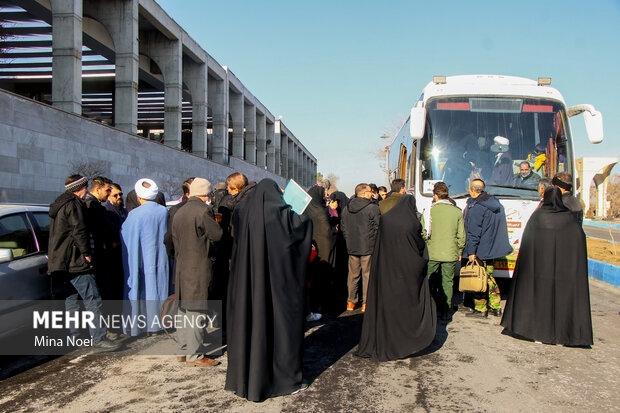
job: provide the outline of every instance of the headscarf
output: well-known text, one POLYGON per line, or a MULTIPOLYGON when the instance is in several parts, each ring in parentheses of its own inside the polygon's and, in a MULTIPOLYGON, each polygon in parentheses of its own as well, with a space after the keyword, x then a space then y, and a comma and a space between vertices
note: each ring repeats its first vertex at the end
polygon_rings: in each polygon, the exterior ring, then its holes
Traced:
POLYGON ((555 187, 550 187, 544 192, 544 196, 541 208, 553 212, 564 212, 569 211, 562 201, 562 194, 559 188, 555 187))
POLYGON ((321 186, 317 185, 315 185, 308 190, 308 194, 312 197, 311 203, 324 207, 325 207, 325 188, 321 186))

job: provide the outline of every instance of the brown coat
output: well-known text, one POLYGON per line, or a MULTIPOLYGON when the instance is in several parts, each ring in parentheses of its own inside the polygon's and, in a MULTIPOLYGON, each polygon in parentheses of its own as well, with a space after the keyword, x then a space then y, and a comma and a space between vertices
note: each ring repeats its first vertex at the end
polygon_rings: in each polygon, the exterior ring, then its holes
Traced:
POLYGON ((177 299, 181 308, 192 310, 206 310, 206 301, 208 297, 208 292, 212 277, 212 264, 209 252, 211 242, 220 240, 222 236, 222 229, 211 216, 210 208, 198 198, 192 197, 176 213, 172 225, 172 237, 175 254, 175 279, 177 299))

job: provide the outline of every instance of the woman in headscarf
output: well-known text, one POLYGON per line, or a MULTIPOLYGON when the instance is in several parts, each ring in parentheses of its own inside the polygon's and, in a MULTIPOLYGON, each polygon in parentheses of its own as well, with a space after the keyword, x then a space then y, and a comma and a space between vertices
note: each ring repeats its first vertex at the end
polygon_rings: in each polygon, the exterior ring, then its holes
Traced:
POLYGON ((423 240, 414 197, 410 195, 402 195, 387 209, 382 212, 378 235, 372 257, 371 272, 369 281, 367 305, 357 355, 383 361, 394 360, 410 356, 429 346, 435 337, 436 329, 436 307, 431 297, 426 270, 427 260, 424 256, 425 244, 423 240))
POLYGON ((508 298, 501 324, 505 328, 504 332, 544 343, 577 346, 589 346, 593 344, 593 340, 589 294, 586 239, 582 227, 575 219, 571 211, 563 205, 561 192, 557 187, 551 187, 545 191, 542 206, 534 212, 525 228, 513 277, 513 286, 508 298))
POLYGON ((335 247, 336 239, 336 235, 332 227, 329 222, 329 218, 325 197, 325 189, 321 186, 315 185, 308 192, 312 199, 303 214, 312 220, 312 243, 316 253, 311 255, 314 259, 309 263, 307 284, 308 284, 309 309, 310 313, 308 317, 309 321, 315 321, 321 318, 321 314, 322 308, 325 304, 323 298, 326 292, 324 289, 331 279, 333 271, 332 262, 332 255, 335 247))
POLYGON ((335 191, 329 197, 329 222, 335 235, 335 244, 331 258, 331 263, 334 270, 334 276, 329 285, 329 306, 330 310, 339 313, 346 309, 345 304, 348 294, 347 284, 348 274, 348 265, 349 257, 345 239, 341 227, 342 212, 348 204, 349 199, 342 191, 335 191))

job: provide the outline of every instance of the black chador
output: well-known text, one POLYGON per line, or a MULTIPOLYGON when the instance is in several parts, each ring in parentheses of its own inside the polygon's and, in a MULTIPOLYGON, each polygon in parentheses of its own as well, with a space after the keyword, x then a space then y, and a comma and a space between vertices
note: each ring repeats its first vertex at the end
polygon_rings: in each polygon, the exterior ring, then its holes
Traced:
POLYGON ((436 312, 435 305, 431 297, 426 272, 427 260, 424 256, 425 243, 421 235, 421 224, 417 217, 414 197, 406 194, 392 208, 382 214, 376 246, 372 258, 372 264, 368 290, 368 299, 357 356, 369 357, 382 361, 400 359, 411 355, 429 346, 435 337, 436 327, 436 312))
POLYGON ((251 401, 261 401, 267 398, 292 393, 302 386, 303 345, 304 333, 304 287, 307 262, 311 247, 311 224, 309 220, 296 214, 285 203, 280 190, 274 181, 265 178, 255 186, 238 194, 232 216, 233 238, 232 262, 228 292, 227 323, 228 364, 225 388, 251 401))
POLYGON ((505 332, 545 343, 579 346, 588 346, 593 344, 593 338, 589 294, 586 239, 581 225, 575 220, 572 212, 563 204, 561 194, 558 188, 551 188, 545 192, 542 206, 534 212, 525 228, 513 277, 513 285, 507 301, 501 325, 505 327, 505 332))

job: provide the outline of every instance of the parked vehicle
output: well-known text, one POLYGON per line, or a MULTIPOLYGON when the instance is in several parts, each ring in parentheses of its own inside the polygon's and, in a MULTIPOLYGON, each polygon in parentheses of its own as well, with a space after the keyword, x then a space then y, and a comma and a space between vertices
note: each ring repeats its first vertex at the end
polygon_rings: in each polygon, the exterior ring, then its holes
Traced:
POLYGON ((387 159, 389 180, 397 178, 404 179, 415 195, 418 210, 423 214, 426 222, 430 222, 430 208, 432 204, 432 190, 435 183, 442 181, 448 185, 451 196, 462 209, 468 196, 468 183, 472 177, 485 179, 487 192, 497 197, 505 208, 509 236, 514 252, 508 256, 494 261, 494 277, 511 277, 513 272, 525 225, 540 202, 537 186, 519 186, 512 180, 519 172, 520 162, 528 161, 537 176, 551 178, 558 172, 571 172, 576 187, 576 178, 572 136, 568 118, 583 114, 587 137, 593 145, 603 140, 603 116, 591 105, 567 106, 560 92, 551 86, 551 78, 542 77, 535 80, 509 76, 491 75, 467 75, 463 76, 436 76, 424 89, 419 99, 411 109, 410 115, 388 148, 387 159), (508 179, 502 182, 494 173, 507 166, 508 179))
POLYGON ((63 299, 60 295, 64 286, 62 282, 53 281, 51 276, 47 274, 47 252, 50 220, 47 206, 40 206, 9 204, 0 204, 0 339, 13 335, 19 330, 32 324, 32 313, 29 309, 41 304, 39 300, 63 299))

